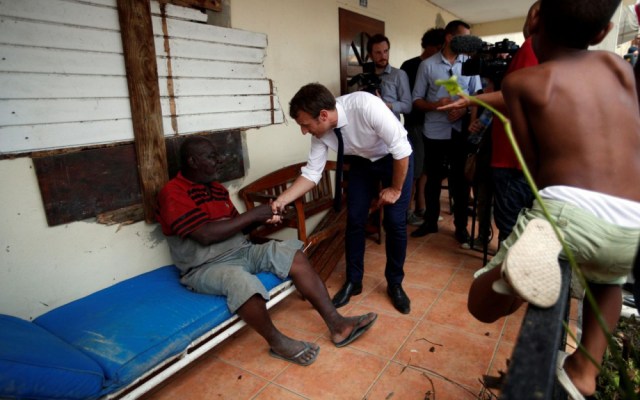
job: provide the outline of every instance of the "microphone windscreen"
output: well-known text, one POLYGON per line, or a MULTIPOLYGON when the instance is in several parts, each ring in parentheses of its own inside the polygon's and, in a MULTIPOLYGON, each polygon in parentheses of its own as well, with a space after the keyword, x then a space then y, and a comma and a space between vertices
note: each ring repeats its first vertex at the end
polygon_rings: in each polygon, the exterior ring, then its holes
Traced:
POLYGON ((468 35, 459 35, 454 37, 453 37, 450 43, 451 49, 454 53, 459 54, 469 54, 474 53, 482 49, 484 43, 482 39, 476 36, 468 35))

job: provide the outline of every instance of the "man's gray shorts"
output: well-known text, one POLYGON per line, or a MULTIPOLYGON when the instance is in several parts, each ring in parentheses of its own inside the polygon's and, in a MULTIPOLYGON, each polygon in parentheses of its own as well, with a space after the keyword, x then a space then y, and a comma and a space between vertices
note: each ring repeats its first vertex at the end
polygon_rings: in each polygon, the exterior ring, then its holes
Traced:
POLYGON ((260 272, 270 272, 283 279, 288 276, 296 252, 302 248, 303 244, 300 240, 287 240, 282 242, 272 241, 262 244, 248 246, 214 261, 204 264, 190 272, 181 279, 182 284, 199 293, 227 296, 228 309, 233 313, 255 294, 260 294, 265 300, 269 300, 269 294, 260 281, 255 275, 260 272))

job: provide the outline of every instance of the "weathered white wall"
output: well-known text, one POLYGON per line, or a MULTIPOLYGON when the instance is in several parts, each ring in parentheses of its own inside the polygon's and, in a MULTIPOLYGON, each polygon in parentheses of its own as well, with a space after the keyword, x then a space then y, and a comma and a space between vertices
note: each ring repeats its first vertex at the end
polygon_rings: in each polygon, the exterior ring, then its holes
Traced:
MULTIPOLYGON (((123 227, 98 225, 92 219, 51 228, 47 225, 37 184, 31 161, 26 158, 0 161, 0 179, 3 183, 0 202, 0 312, 26 318, 33 318, 53 308, 134 275, 171 263, 166 244, 157 225, 148 225, 142 222, 123 227)), ((231 0, 232 27, 266 34, 268 39, 265 63, 265 75, 273 80, 284 111, 288 112, 288 101, 301 85, 315 80, 326 85, 337 94, 339 85, 338 6, 387 22, 386 33, 392 44, 391 64, 397 66, 406 59, 418 55, 420 51, 419 40, 425 30, 434 26, 437 12, 442 12, 423 0, 369 0, 369 8, 359 8, 357 0, 281 0, 275 1, 231 0)), ((301 134, 296 124, 287 117, 284 124, 249 130, 246 134, 247 177, 227 184, 233 194, 245 184, 277 168, 306 159, 310 139, 301 134)), ((450 15, 443 13, 446 22, 454 18, 450 15)), ((17 0, 0 0, 0 15, 4 2, 17 0)))
MULTIPOLYGON (((309 137, 303 136, 295 122, 288 117, 288 102, 299 88, 308 82, 320 82, 338 95, 340 84, 338 35, 338 8, 343 8, 385 22, 385 34, 391 41, 390 64, 398 68, 404 60, 420 55, 420 39, 426 30, 435 26, 438 12, 448 22, 455 17, 422 0, 405 0, 399 1, 369 0, 367 9, 360 7, 358 0, 321 1, 311 0, 280 0, 276 2, 260 2, 253 0, 231 0, 231 18, 233 28, 267 32, 269 43, 265 64, 267 75, 273 79, 287 119, 284 125, 271 126, 247 132, 248 164, 248 174, 245 181, 250 182, 267 172, 289 164, 305 160, 310 142, 309 137), (264 150, 269 148, 270 157, 264 150)), ((231 190, 237 190, 243 182, 231 185, 231 190)))

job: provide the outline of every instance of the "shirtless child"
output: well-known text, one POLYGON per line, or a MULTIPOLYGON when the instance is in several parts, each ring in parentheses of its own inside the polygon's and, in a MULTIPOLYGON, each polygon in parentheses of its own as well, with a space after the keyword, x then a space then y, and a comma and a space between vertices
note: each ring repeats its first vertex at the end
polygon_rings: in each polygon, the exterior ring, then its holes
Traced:
MULTIPOLYGON (((610 20, 621 0, 542 0, 539 12, 530 23, 534 50, 541 65, 517 71, 506 77, 502 89, 517 140, 546 206, 569 245, 610 330, 615 329, 621 310, 621 285, 631 270, 640 239, 640 119, 632 67, 620 57, 607 51, 588 51, 588 46, 601 42, 612 27, 610 20)), ((504 242, 499 252, 486 267, 477 272, 469 293, 468 308, 475 317, 484 322, 492 322, 515 311, 524 300, 541 307, 549 307, 557 301, 560 287, 560 273, 556 258, 561 248, 549 223, 545 221, 539 204, 535 201, 533 207, 521 213, 513 232, 504 242)), ((595 392, 598 369, 580 350, 565 358, 564 353, 558 359, 558 379, 571 397, 578 400, 595 392)), ((600 365, 608 342, 589 304, 584 301, 582 345, 600 365)))

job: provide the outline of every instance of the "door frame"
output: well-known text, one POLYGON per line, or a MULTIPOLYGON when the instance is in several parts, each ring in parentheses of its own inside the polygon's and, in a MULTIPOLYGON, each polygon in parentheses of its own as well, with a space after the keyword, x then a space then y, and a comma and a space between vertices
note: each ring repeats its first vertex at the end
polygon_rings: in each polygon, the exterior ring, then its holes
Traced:
MULTIPOLYGON (((384 34, 385 30, 385 22, 372 18, 341 8, 339 8, 339 35, 340 57, 340 91, 341 95, 348 92, 347 82, 348 78, 348 74, 347 70, 349 53, 354 37, 360 33, 364 33, 369 37, 377 33, 384 34)), ((367 59, 367 54, 363 54, 363 61, 367 59)), ((363 49, 367 43, 361 43, 363 49)))

